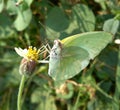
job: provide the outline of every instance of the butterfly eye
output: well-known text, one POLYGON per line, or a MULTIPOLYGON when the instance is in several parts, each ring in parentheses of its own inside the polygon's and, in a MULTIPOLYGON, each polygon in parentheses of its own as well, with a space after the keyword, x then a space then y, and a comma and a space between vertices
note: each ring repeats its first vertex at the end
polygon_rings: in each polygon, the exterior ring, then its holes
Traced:
POLYGON ((57 48, 57 46, 61 48, 62 48, 62 44, 60 40, 54 40, 54 44, 57 48))

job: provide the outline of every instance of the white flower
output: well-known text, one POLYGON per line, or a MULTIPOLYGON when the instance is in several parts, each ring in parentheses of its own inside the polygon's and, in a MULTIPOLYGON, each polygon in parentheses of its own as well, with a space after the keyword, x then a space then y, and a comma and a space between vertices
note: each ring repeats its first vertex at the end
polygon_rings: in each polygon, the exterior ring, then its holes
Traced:
POLYGON ((15 47, 15 50, 17 54, 24 58, 28 60, 33 60, 37 61, 39 57, 40 49, 36 50, 38 49, 35 47, 29 46, 29 48, 27 49, 21 49, 20 47, 18 48, 15 47))
POLYGON ((117 44, 120 44, 120 39, 116 39, 114 42, 117 44))
POLYGON ((26 49, 21 49, 20 47, 18 48, 14 47, 16 48, 14 48, 17 54, 22 57, 27 59, 26 54, 27 56, 28 50, 26 49))

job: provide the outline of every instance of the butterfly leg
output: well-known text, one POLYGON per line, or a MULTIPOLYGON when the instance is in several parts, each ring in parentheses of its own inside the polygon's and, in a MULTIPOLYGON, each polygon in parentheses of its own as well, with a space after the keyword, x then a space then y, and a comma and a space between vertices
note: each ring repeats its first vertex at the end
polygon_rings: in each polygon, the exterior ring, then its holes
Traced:
POLYGON ((42 60, 38 60, 38 63, 49 63, 49 61, 45 59, 48 59, 50 55, 47 56, 47 57, 42 60))
POLYGON ((49 44, 47 43, 44 47, 49 54, 50 54, 51 48, 49 44))
POLYGON ((49 63, 49 61, 47 60, 38 60, 38 63, 49 63))
MULTIPOLYGON (((46 52, 46 51, 50 54, 50 52, 51 48, 50 48, 49 44, 45 44, 47 45, 43 45, 40 49, 41 50, 40 55, 46 52)), ((42 60, 38 60, 38 63, 49 63, 49 61, 45 59, 48 59, 50 55, 47 56, 48 57, 46 57, 42 60)))

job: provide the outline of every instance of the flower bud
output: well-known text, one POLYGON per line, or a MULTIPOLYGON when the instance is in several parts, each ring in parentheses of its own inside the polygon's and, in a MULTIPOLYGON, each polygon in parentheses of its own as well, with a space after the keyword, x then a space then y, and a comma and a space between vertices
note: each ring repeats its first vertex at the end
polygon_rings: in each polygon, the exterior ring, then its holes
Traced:
POLYGON ((30 75, 35 69, 36 65, 36 61, 32 60, 28 60, 24 58, 23 58, 20 65, 19 70, 20 74, 23 75, 30 75))

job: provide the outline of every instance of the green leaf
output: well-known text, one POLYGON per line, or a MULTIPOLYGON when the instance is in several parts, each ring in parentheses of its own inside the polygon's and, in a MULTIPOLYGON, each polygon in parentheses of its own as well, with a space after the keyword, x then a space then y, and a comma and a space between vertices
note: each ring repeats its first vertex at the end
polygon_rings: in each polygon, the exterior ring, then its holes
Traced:
POLYGON ((48 38, 52 40, 56 39, 60 37, 60 32, 58 32, 48 27, 46 27, 46 33, 48 38))
POLYGON ((93 0, 98 3, 99 3, 102 9, 104 10, 108 9, 107 8, 105 1, 106 0, 93 0))
POLYGON ((67 18, 62 10, 58 7, 54 7, 49 13, 47 16, 46 22, 46 26, 47 26, 54 30, 58 32, 61 31, 62 31, 68 27, 69 23, 67 18))
POLYGON ((103 28, 104 31, 109 32, 113 34, 117 34, 116 33, 119 27, 119 20, 114 19, 110 19, 106 21, 105 22, 103 28))
POLYGON ((67 28, 69 24, 69 22, 64 12, 58 7, 54 7, 54 9, 53 7, 49 13, 48 13, 46 21, 46 33, 48 38, 51 39, 55 39, 60 37, 60 33, 66 29, 67 29, 67 28))
POLYGON ((7 4, 6 8, 10 15, 18 14, 17 13, 17 6, 15 5, 15 1, 13 0, 8 0, 7 3, 7 4))
MULTIPOLYGON (((113 104, 109 102, 111 101, 107 100, 109 101, 104 101, 100 100, 100 97, 96 97, 98 98, 95 98, 89 101, 87 105, 87 110, 115 110, 111 108, 113 107, 111 105, 113 104)), ((100 96, 103 97, 105 96, 100 96)))
POLYGON ((42 88, 36 88, 38 89, 34 90, 33 94, 32 92, 31 101, 33 103, 37 103, 41 101, 42 100, 41 97, 42 97, 42 93, 40 91, 44 88, 40 89, 42 88))
POLYGON ((57 110, 57 108, 55 104, 54 98, 49 96, 49 97, 41 102, 38 106, 36 110, 48 110, 49 107, 49 110, 57 110))
POLYGON ((28 4, 25 4, 21 6, 21 10, 19 7, 18 12, 18 14, 16 19, 14 23, 15 28, 19 31, 21 31, 25 29, 25 27, 26 29, 29 24, 30 24, 32 17, 32 13, 30 9, 27 5, 28 4))
POLYGON ((1 13, 4 7, 4 0, 0 0, 0 13, 1 13))
MULTIPOLYGON (((95 17, 92 11, 85 5, 81 4, 78 4, 74 6, 73 5, 71 17, 70 21, 69 26, 65 31, 65 32, 67 36, 70 35, 77 34, 82 32, 93 31, 95 28, 95 17)), ((64 38, 64 35, 61 35, 61 38, 64 38)))
POLYGON ((0 14, 0 39, 4 38, 7 39, 9 37, 13 37, 15 33, 14 30, 9 26, 12 26, 12 22, 10 18, 10 17, 5 14, 0 14))
POLYGON ((48 108, 51 110, 56 110, 55 101, 54 102, 54 97, 51 96, 49 91, 50 89, 49 90, 45 90, 45 88, 41 87, 40 87, 36 89, 35 90, 32 94, 31 99, 32 103, 37 103, 38 105, 35 110, 48 110, 48 108))
POLYGON ((64 46, 68 47, 71 46, 77 46, 82 48, 86 50, 89 54, 90 59, 94 59, 94 57, 98 55, 102 49, 104 49, 107 44, 111 42, 113 37, 112 34, 106 32, 102 32, 103 31, 99 32, 89 32, 75 35, 68 37, 62 40, 62 44, 63 42, 64 46))
POLYGON ((72 9, 72 13, 70 14, 70 18, 68 19, 65 14, 60 8, 56 7, 51 10, 48 15, 46 21, 46 33, 48 38, 50 39, 63 38, 70 35, 77 34, 81 32, 93 31, 95 28, 95 17, 93 13, 86 5, 79 4, 75 5, 72 9))
POLYGON ((92 11, 85 5, 81 4, 78 4, 74 6, 72 10, 73 15, 73 19, 75 20, 77 28, 80 29, 81 32, 93 31, 95 28, 95 17, 92 11))
POLYGON ((115 75, 114 77, 115 71, 113 68, 114 67, 116 67, 118 59, 117 56, 117 52, 115 48, 108 46, 110 47, 102 51, 102 55, 101 53, 100 56, 99 55, 98 60, 95 66, 96 70, 96 76, 100 79, 102 80, 109 79, 113 81, 115 80, 115 75))
POLYGON ((18 71, 18 66, 16 66, 13 70, 8 72, 6 75, 5 79, 7 83, 7 86, 11 86, 9 87, 14 86, 18 86, 20 82, 21 78, 21 77, 18 71))
POLYGON ((23 4, 25 1, 30 8, 31 3, 32 5, 33 0, 24 0, 23 4))

